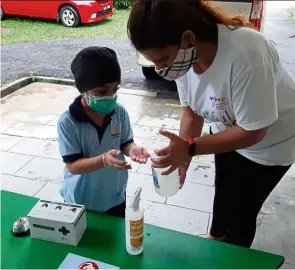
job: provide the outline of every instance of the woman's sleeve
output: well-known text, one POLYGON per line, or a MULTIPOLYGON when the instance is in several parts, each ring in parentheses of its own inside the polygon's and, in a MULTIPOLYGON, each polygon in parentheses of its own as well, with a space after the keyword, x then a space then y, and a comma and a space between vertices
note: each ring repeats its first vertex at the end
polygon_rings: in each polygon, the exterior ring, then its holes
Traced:
POLYGON ((184 88, 185 90, 184 86, 185 87, 183 82, 183 78, 180 78, 175 80, 177 87, 177 89, 179 97, 180 103, 182 107, 189 107, 188 102, 186 98, 184 88))
POLYGON ((246 130, 258 130, 269 126, 278 119, 277 96, 276 88, 275 73, 276 67, 273 61, 259 61, 259 55, 254 59, 249 58, 248 56, 242 55, 234 64, 232 68, 231 78, 231 82, 232 104, 238 126, 239 126, 246 130))

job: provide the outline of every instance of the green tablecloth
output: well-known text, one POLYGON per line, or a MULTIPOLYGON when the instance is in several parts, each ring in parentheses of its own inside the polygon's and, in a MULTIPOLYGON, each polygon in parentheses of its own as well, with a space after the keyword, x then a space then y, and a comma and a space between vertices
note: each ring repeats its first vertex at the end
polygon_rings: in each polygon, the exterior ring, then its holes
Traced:
POLYGON ((26 196, 5 191, 1 191, 1 268, 42 269, 42 268, 53 269, 57 269, 68 253, 72 253, 117 266, 121 268, 163 268, 169 269, 200 268, 215 269, 220 268, 267 269, 274 269, 279 267, 284 261, 284 257, 254 250, 242 248, 182 233, 145 224, 144 251, 142 255, 136 256, 132 256, 127 253, 125 247, 125 225, 124 220, 102 214, 87 212, 87 219, 88 227, 82 239, 77 247, 69 246, 32 238, 28 236, 24 238, 17 238, 12 236, 11 229, 13 222, 20 216, 26 216, 37 201, 36 198, 26 196))

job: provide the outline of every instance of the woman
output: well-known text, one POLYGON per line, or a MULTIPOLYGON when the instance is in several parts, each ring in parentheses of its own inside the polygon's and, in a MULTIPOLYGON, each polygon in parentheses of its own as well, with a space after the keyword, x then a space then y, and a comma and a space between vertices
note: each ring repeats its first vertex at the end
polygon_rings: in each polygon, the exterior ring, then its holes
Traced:
POLYGON ((175 1, 171 0, 139 0, 132 9, 128 24, 128 32, 134 47, 155 64, 156 70, 160 75, 168 80, 176 80, 180 100, 183 110, 179 137, 164 130, 161 134, 171 139, 169 146, 156 151, 160 158, 152 158, 153 166, 167 168, 164 174, 168 174, 179 168, 182 183, 192 156, 198 155, 215 154, 216 173, 213 218, 210 234, 203 236, 211 239, 222 240, 229 243, 250 248, 255 235, 257 216, 266 198, 282 178, 295 160, 295 85, 283 67, 273 43, 255 29, 241 17, 231 17, 221 10, 210 5, 210 1, 186 0, 175 1), (200 137, 205 117, 212 121, 211 135, 200 137))

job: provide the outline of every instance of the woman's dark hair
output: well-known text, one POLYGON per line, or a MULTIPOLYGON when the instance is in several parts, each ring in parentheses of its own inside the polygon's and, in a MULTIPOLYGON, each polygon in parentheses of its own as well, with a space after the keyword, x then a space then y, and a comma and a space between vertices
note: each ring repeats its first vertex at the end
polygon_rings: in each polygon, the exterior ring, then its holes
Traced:
POLYGON ((229 16, 225 11, 218 7, 214 7, 210 1, 206 0, 137 0, 133 6, 128 21, 128 35, 137 51, 154 48, 164 48, 171 45, 180 45, 183 32, 190 29, 195 35, 197 40, 201 42, 216 42, 218 33, 217 24, 223 24, 230 28, 236 29, 237 27, 250 26, 250 23, 240 16, 229 16))

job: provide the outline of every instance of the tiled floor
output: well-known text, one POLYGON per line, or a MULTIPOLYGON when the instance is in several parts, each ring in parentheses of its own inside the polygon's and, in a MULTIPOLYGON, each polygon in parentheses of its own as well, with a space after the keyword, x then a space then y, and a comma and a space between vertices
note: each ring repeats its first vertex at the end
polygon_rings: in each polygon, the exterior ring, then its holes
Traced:
MULTIPOLYGON (((56 201, 62 200, 58 192, 63 179, 63 164, 60 157, 57 139, 56 125, 59 115, 66 109, 77 93, 73 87, 68 86, 34 83, 2 100, 2 109, 3 113, 1 124, 1 159, 0 166, 2 175, 1 180, 1 189, 56 201)), ((128 200, 138 186, 143 186, 142 202, 145 208, 145 219, 147 223, 195 235, 208 232, 212 217, 212 204, 214 193, 214 160, 212 155, 195 157, 189 169, 186 184, 176 195, 168 199, 160 196, 155 193, 152 180, 150 164, 140 165, 136 163, 132 163, 127 192, 128 200)), ((257 223, 257 236, 252 247, 285 255, 286 261, 285 268, 295 268, 295 168, 292 168, 284 179, 277 187, 264 205, 257 223)), ((169 142, 158 134, 160 128, 165 128, 178 134, 181 110, 172 104, 178 104, 178 100, 169 100, 125 94, 119 94, 119 100, 128 110, 133 127, 136 143, 147 147, 150 151, 169 142)), ((204 133, 208 133, 208 123, 204 128, 204 133)))

